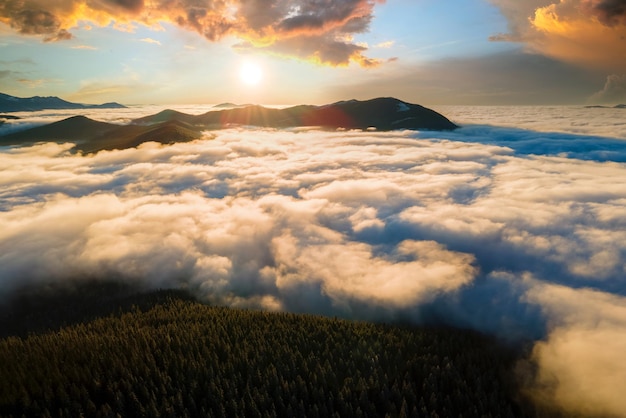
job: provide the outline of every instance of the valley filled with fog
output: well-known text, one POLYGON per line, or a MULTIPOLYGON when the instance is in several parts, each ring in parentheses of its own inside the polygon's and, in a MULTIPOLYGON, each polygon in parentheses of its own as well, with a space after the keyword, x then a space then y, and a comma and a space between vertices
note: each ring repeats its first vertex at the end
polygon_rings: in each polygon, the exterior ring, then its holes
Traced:
MULTIPOLYGON (((72 144, 44 143, 26 147, 0 147, 0 299, 21 286, 77 279, 115 277, 153 288, 186 288, 205 301, 229 306, 332 315, 357 319, 450 324, 493 334, 512 344, 533 341, 532 358, 539 367, 535 385, 567 409, 617 415, 626 410, 623 394, 626 371, 622 358, 626 343, 626 110, 573 107, 448 107, 436 108, 462 127, 454 132, 333 132, 304 129, 232 129, 208 132, 202 140, 165 146, 149 142, 137 148, 86 155, 71 152, 72 144)), ((117 110, 89 110, 83 114, 96 120, 120 123, 155 112, 152 106, 117 110)), ((1 128, 5 132, 68 117, 73 111, 25 113, 1 128)), ((177 109, 199 115, 207 107, 177 109)))

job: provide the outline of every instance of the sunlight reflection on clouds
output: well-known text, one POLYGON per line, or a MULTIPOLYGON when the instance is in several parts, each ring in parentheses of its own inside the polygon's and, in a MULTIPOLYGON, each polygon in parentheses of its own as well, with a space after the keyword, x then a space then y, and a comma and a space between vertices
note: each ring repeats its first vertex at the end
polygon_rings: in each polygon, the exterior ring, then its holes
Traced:
MULTIPOLYGON (((208 301, 236 306, 330 314, 361 318, 407 318, 417 321, 429 318, 494 333, 504 338, 543 338, 533 353, 542 370, 564 379, 554 388, 554 396, 567 404, 569 399, 559 395, 582 375, 553 359, 573 353, 563 338, 590 338, 575 351, 589 363, 604 361, 591 352, 609 338, 620 346, 626 327, 620 316, 612 320, 614 307, 626 301, 626 217, 626 168, 623 163, 582 160, 556 155, 527 155, 494 140, 484 144, 466 132, 448 134, 400 132, 383 133, 306 131, 300 132, 228 130, 218 132, 213 139, 166 146, 149 143, 138 148, 86 156, 72 154, 68 145, 46 144, 0 151, 0 266, 0 284, 5 291, 25 283, 83 277, 120 276, 155 287, 185 286, 208 301), (590 294, 598 310, 581 310, 573 322, 571 312, 590 294), (609 324, 592 326, 606 317, 597 312, 606 312, 609 324)), ((626 154, 626 146, 612 144, 617 161, 626 154)), ((528 136, 528 132, 507 130, 507 135, 528 136)))

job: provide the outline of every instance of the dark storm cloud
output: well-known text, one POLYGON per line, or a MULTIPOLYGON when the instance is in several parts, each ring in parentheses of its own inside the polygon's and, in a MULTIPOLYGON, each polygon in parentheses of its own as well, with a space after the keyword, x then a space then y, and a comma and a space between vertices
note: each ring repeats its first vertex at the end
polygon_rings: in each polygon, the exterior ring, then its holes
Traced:
POLYGON ((100 2, 104 4, 110 4, 116 7, 133 12, 137 12, 141 11, 144 7, 144 0, 105 0, 100 2))
POLYGON ((44 10, 22 10, 14 15, 11 25, 17 29, 21 34, 50 34, 58 31, 60 27, 60 22, 54 15, 44 10))
POLYGON ((347 0, 349 1, 327 2, 312 1, 293 8, 293 16, 289 16, 283 19, 278 25, 279 29, 288 33, 293 32, 318 33, 326 27, 343 27, 348 32, 354 33, 363 31, 367 29, 371 15, 365 1, 359 0, 347 0))
POLYGON ((279 28, 286 31, 300 30, 304 30, 308 31, 313 30, 318 30, 323 27, 324 21, 321 16, 313 15, 301 15, 285 19, 280 23, 279 28))
POLYGON ((607 25, 626 24, 626 0, 603 0, 594 4, 593 7, 599 19, 607 25))

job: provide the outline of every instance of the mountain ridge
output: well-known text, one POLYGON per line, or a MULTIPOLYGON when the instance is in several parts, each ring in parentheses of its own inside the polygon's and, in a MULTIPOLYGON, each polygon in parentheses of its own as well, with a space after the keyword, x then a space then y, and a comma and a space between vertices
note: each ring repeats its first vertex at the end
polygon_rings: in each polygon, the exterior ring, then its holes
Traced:
POLYGON ((24 143, 45 141, 56 142, 60 141, 67 142, 84 141, 103 134, 104 132, 112 130, 120 126, 105 122, 97 121, 81 115, 76 115, 56 122, 0 136, 0 145, 16 145, 24 143))
POLYGON ((0 145, 17 145, 42 141, 76 142, 75 150, 86 152, 97 152, 101 150, 122 149, 135 147, 145 142, 156 142, 164 144, 190 141, 202 137, 204 131, 241 126, 281 129, 300 127, 309 127, 340 130, 358 129, 362 130, 371 129, 384 131, 405 129, 410 130, 453 130, 458 127, 444 116, 420 105, 408 103, 394 98, 385 97, 363 101, 353 100, 343 101, 321 106, 309 105, 298 105, 282 109, 268 108, 257 105, 218 110, 212 110, 200 115, 192 115, 169 109, 164 110, 155 114, 132 120, 128 125, 119 125, 95 121, 83 116, 76 116, 46 125, 0 136, 0 145))
POLYGON ((26 98, 22 98, 2 93, 0 93, 0 112, 38 111, 40 110, 55 109, 112 109, 127 108, 125 106, 115 102, 111 102, 100 104, 89 104, 75 103, 67 101, 55 96, 34 96, 26 98))
POLYGON ((604 105, 589 105, 585 106, 585 108, 590 109, 596 108, 603 109, 626 109, 626 104, 617 104, 612 106, 604 105))
POLYGON ((291 127, 314 126, 325 128, 363 129, 374 128, 381 130, 406 129, 441 130, 453 130, 458 127, 444 116, 432 110, 417 104, 413 104, 390 97, 381 97, 362 101, 352 99, 319 106, 311 105, 298 105, 282 109, 268 108, 258 105, 251 105, 221 110, 212 110, 200 115, 190 115, 168 109, 156 114, 132 120, 131 124, 148 124, 179 117, 186 122, 207 127, 241 125, 281 128, 291 127))

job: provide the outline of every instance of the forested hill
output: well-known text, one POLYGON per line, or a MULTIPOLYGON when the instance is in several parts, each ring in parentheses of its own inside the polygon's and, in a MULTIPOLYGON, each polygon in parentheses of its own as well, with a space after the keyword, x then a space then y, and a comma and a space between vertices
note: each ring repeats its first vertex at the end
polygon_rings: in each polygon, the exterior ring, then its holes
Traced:
POLYGON ((401 327, 303 315, 249 311, 203 305, 178 293, 161 292, 134 299, 140 304, 100 318, 25 337, 6 337, 0 341, 0 416, 127 417, 238 417, 344 417, 359 416, 382 417, 505 417, 538 416, 538 410, 521 397, 512 372, 516 359, 515 355, 492 340, 472 332, 449 329, 401 327))

